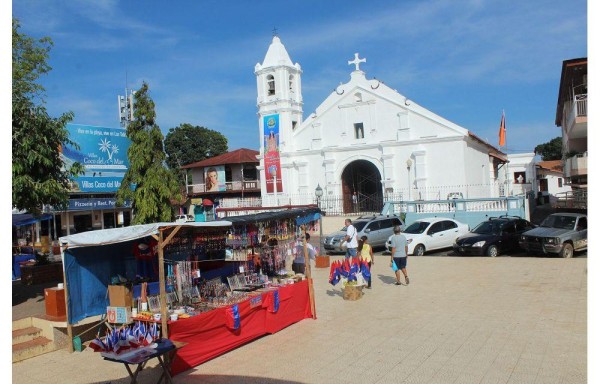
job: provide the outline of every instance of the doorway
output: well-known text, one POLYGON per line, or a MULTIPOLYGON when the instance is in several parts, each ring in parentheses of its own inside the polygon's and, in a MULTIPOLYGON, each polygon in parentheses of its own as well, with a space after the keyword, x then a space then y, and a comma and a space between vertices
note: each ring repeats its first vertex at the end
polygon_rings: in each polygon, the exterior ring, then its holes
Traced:
POLYGON ((380 213, 383 206, 383 193, 380 173, 376 166, 367 160, 356 160, 347 165, 342 174, 342 193, 344 213, 353 213, 357 214, 370 213, 380 213))

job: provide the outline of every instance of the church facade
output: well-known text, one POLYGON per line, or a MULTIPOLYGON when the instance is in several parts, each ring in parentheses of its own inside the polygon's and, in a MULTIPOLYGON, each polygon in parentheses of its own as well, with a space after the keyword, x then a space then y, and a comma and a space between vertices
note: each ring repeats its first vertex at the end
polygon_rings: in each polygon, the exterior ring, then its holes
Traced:
POLYGON ((411 200, 447 199, 453 196, 471 197, 495 197, 501 192, 498 187, 498 174, 506 159, 506 155, 468 130, 424 108, 378 80, 368 79, 360 67, 366 60, 355 53, 354 60, 348 62, 351 70, 349 82, 338 86, 317 108, 315 112, 304 118, 302 97, 301 66, 293 62, 278 36, 274 36, 263 62, 255 65, 258 95, 257 102, 259 119, 261 190, 264 205, 300 204, 313 202, 317 186, 322 187, 324 199, 339 199, 346 213, 356 204, 363 204, 361 211, 377 211, 384 198, 411 200))

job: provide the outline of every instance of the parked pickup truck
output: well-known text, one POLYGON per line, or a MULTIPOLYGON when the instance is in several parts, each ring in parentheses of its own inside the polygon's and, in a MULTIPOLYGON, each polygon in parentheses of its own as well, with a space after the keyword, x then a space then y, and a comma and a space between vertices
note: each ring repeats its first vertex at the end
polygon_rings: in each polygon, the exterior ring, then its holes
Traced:
POLYGON ((587 249, 587 215, 576 213, 556 213, 550 215, 543 221, 539 227, 528 231, 522 234, 519 242, 519 246, 531 254, 557 254, 562 257, 569 258, 573 257, 573 252, 587 249))

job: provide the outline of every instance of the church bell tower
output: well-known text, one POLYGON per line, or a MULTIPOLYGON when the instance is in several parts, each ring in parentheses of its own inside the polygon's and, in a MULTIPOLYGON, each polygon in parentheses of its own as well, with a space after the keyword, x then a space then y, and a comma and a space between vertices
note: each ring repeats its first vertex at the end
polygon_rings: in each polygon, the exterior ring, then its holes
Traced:
POLYGON ((288 53, 278 36, 274 35, 262 64, 257 63, 255 67, 255 73, 257 81, 257 100, 259 127, 260 149, 261 193, 264 197, 271 194, 275 199, 272 204, 278 205, 278 194, 291 192, 286 186, 291 185, 287 182, 293 177, 285 158, 285 153, 293 150, 293 134, 302 122, 302 117, 301 68, 298 63, 293 64, 288 53))
POLYGON ((265 130, 263 125, 265 116, 278 115, 279 125, 278 147, 281 152, 291 149, 291 134, 302 122, 302 110, 301 75, 302 71, 299 63, 293 64, 287 51, 278 36, 274 35, 262 64, 257 63, 255 67, 255 73, 257 81, 257 102, 259 121, 259 132, 261 139, 261 153, 265 153, 265 140, 262 139, 265 134, 265 130))

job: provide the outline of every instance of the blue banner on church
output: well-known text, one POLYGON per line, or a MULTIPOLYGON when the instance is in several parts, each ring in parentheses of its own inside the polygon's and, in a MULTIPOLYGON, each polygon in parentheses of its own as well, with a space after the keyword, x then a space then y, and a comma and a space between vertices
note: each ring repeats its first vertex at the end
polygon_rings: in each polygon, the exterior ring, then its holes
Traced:
POLYGON ((272 193, 283 192, 282 174, 281 171, 279 147, 280 143, 279 124, 279 114, 264 116, 263 119, 264 149, 264 161, 267 193, 272 193))

